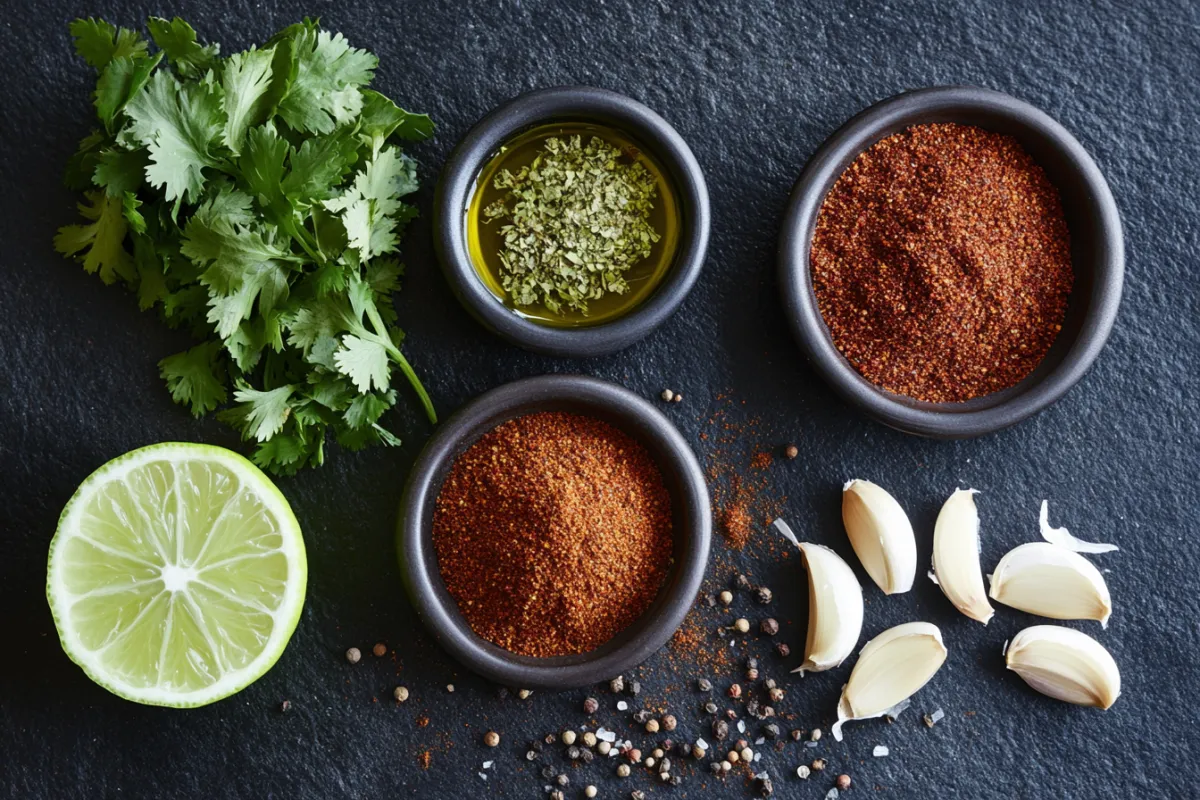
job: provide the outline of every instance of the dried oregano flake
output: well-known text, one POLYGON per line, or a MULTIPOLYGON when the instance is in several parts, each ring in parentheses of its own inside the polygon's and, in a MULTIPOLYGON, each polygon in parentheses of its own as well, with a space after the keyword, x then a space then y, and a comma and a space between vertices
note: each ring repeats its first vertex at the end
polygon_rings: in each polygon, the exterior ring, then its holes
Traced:
POLYGON ((579 134, 568 138, 549 137, 534 162, 514 173, 504 169, 494 178, 494 187, 507 193, 483 210, 486 221, 508 220, 501 228, 503 248, 499 254, 502 287, 518 307, 540 303, 555 314, 570 309, 587 314, 587 301, 598 299, 608 293, 624 294, 629 288, 624 273, 649 256, 653 246, 661 237, 648 220, 656 194, 655 177, 641 164, 623 159, 621 150, 598 137, 592 137, 585 147, 579 134))

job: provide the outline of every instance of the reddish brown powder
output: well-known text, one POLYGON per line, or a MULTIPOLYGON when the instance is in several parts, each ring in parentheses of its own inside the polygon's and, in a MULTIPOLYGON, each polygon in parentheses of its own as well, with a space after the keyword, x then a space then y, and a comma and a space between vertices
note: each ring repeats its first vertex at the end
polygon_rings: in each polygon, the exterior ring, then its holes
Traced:
POLYGON ((666 574, 673 546, 670 498, 657 467, 645 449, 625 433, 602 421, 584 416, 556 412, 527 415, 505 423, 486 434, 456 460, 438 498, 433 521, 433 539, 443 580, 475 633, 512 652, 538 657, 584 653, 606 642, 638 618, 652 602, 666 574))
POLYGON ((838 349, 864 377, 887 390, 931 402, 959 402, 1010 387, 1028 375, 1043 358, 1061 329, 1072 281, 1069 236, 1057 189, 1013 137, 955 123, 916 126, 880 141, 860 156, 841 176, 822 205, 813 239, 811 265, 817 302, 838 349))

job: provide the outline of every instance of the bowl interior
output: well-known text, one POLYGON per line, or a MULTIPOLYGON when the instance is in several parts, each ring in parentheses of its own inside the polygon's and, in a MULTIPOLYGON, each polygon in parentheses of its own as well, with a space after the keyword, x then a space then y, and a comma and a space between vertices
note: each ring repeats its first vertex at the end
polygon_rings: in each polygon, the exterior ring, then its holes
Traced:
POLYGON ((1103 301, 1101 287, 1097 285, 1097 271, 1110 256, 1103 226, 1105 215, 1100 199, 1082 169, 1071 141, 1065 141, 1044 127, 1048 118, 1029 117, 1006 108, 974 105, 930 107, 915 103, 908 109, 890 115, 879 126, 869 126, 841 142, 815 190, 815 207, 798 234, 798 267, 805 271, 801 284, 820 322, 821 332, 846 370, 879 401, 919 411, 948 415, 965 415, 1000 407, 1030 392, 1077 355, 1081 337, 1097 304, 1103 301), (887 391, 865 380, 835 348, 832 338, 815 302, 810 265, 811 242, 821 204, 840 176, 861 153, 880 140, 914 125, 953 122, 1013 136, 1041 167, 1058 190, 1069 231, 1074 279, 1061 331, 1039 365, 1019 383, 1007 389, 959 403, 930 403, 887 391))
MULTIPOLYGON (((535 397, 502 406, 475 418, 455 434, 455 444, 441 453, 430 471, 427 491, 419 522, 423 543, 420 556, 437 604, 448 619, 473 648, 489 655, 491 659, 528 668, 526 686, 535 686, 559 670, 615 657, 626 649, 645 649, 648 640, 667 620, 669 606, 678 605, 680 594, 694 575, 696 558, 707 559, 707 538, 697 533, 708 530, 707 521, 697 517, 708 512, 707 501, 699 508, 687 499, 692 496, 687 464, 681 463, 674 444, 645 418, 593 398, 577 397, 535 397), (531 657, 510 652, 479 637, 471 629, 442 580, 431 534, 435 500, 456 458, 490 430, 509 419, 543 411, 561 411, 588 415, 608 422, 641 443, 658 466, 671 499, 674 548, 667 575, 650 607, 632 624, 611 640, 587 653, 545 658, 531 657)), ((657 647, 657 643, 636 658, 640 661, 657 647)), ((685 601, 688 608, 694 599, 690 591, 685 601)))
MULTIPOLYGON (((481 268, 472 254, 468 253, 475 279, 505 311, 520 318, 555 329, 591 328, 614 322, 633 313, 653 299, 670 280, 679 265, 687 234, 695 219, 695 204, 687 193, 681 192, 679 176, 682 164, 669 162, 663 148, 626 119, 598 111, 567 116, 559 114, 531 121, 512 130, 495 144, 476 164, 466 196, 462 218, 463 236, 470 251, 470 207, 483 188, 479 181, 501 148, 534 130, 557 126, 568 128, 595 126, 601 134, 604 128, 613 129, 624 142, 645 154, 654 166, 651 171, 660 175, 660 196, 655 202, 662 239, 647 260, 653 263, 660 248, 670 250, 664 254, 666 265, 653 276, 653 285, 648 292, 616 315, 593 320, 543 322, 504 302, 498 286, 491 286, 488 280, 478 273, 481 268)), ((636 272, 643 268, 638 264, 632 271, 636 272)))

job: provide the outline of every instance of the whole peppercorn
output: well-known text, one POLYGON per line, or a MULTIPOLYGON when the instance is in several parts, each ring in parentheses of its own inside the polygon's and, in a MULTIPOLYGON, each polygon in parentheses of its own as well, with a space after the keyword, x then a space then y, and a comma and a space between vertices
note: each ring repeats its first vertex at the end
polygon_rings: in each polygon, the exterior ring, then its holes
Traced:
POLYGON ((728 692, 729 697, 736 699, 741 697, 742 693, 742 689, 740 685, 735 683, 729 687, 728 692))
POLYGON ((576 761, 580 759, 582 750, 578 746, 572 745, 566 749, 565 754, 568 759, 572 761, 576 761))
POLYGON ((730 762, 731 764, 735 764, 739 762, 740 756, 737 750, 732 750, 727 753, 726 757, 726 761, 730 762))
POLYGON ((765 618, 760 623, 760 630, 764 635, 773 636, 779 633, 779 623, 773 618, 765 618))
POLYGON ((573 745, 578 737, 574 730, 567 729, 561 735, 561 740, 563 744, 569 745, 573 745))
POLYGON ((723 760, 720 765, 722 772, 727 773, 732 770, 732 763, 727 760, 723 760))
POLYGON ((600 740, 597 745, 597 751, 602 755, 606 756, 610 753, 612 748, 612 744, 608 741, 600 740))
POLYGON ((632 763, 636 764, 642 761, 642 755, 640 749, 634 748, 630 748, 626 753, 627 759, 632 763))
POLYGON ((812 730, 810 736, 810 740, 814 742, 819 741, 822 735, 822 732, 820 728, 816 728, 812 730))
POLYGON ((811 769, 806 765, 799 765, 796 771, 797 777, 803 780, 809 778, 811 774, 811 769))
POLYGON ((766 718, 773 717, 777 714, 774 708, 770 706, 764 706, 762 709, 762 718, 766 718))
POLYGON ((653 734, 658 732, 660 728, 659 722, 654 719, 649 719, 645 724, 645 729, 647 733, 653 734))
POLYGON ((734 628, 740 633, 748 633, 750 629, 750 624, 748 620, 744 618, 740 618, 734 621, 734 628))
POLYGON ((403 686, 396 686, 393 692, 394 699, 400 703, 406 702, 409 698, 410 694, 408 689, 403 686))
POLYGON ((455 686, 452 684, 447 684, 446 687, 446 691, 449 693, 453 693, 455 690, 455 686))
POLYGON ((775 646, 776 653, 782 658, 786 658, 790 656, 790 646, 784 642, 778 642, 775 646))
POLYGON ((546 735, 543 740, 547 745, 551 745, 559 740, 559 736, 552 733, 546 735))
POLYGON ((498 733, 494 731, 488 731, 484 736, 484 744, 489 747, 496 747, 500 742, 500 737, 498 733))
POLYGON ((528 761, 533 761, 538 760, 539 754, 536 750, 531 749, 526 752, 525 756, 528 761))
POLYGON ((728 720, 733 721, 737 720, 738 716, 734 709, 730 708, 725 710, 725 715, 728 720))
POLYGON ((734 578, 734 584, 737 589, 742 590, 751 590, 752 585, 749 579, 746 575, 738 573, 734 578))
POLYGON ((804 731, 801 729, 794 729, 789 733, 792 739, 797 742, 801 741, 804 735, 804 731))
POLYGON ((532 691, 527 689, 522 689, 518 691, 518 695, 519 699, 524 700, 528 698, 532 693, 532 691))
POLYGON ((589 747, 594 747, 597 742, 597 738, 594 732, 588 731, 583 734, 582 739, 584 746, 589 747))
POLYGON ((618 777, 624 778, 629 776, 631 771, 628 764, 619 764, 616 768, 616 773, 618 777))
POLYGON ((655 759, 651 756, 645 759, 643 763, 645 767, 649 768, 653 768, 655 764, 655 759))
POLYGON ((586 786, 584 791, 585 797, 590 798, 594 798, 598 795, 598 790, 596 786, 592 785, 586 786))
POLYGON ((705 703, 704 707, 704 711, 709 714, 713 714, 717 713, 718 709, 717 705, 713 702, 710 701, 705 703))
POLYGON ((739 753, 742 760, 747 763, 751 763, 753 760, 754 754, 751 748, 746 745, 739 753))
POLYGON ((570 782, 569 776, 564 773, 557 776, 556 781, 559 786, 564 787, 568 786, 570 782))
POLYGON ((655 748, 653 755, 657 758, 662 758, 667 754, 669 754, 673 746, 673 741, 669 739, 665 739, 660 748, 655 748))
POLYGON ((702 678, 697 681, 697 687, 699 691, 706 692, 711 691, 713 687, 710 680, 702 678))
POLYGON ((811 765, 812 770, 818 772, 824 770, 826 766, 825 760, 818 758, 813 761, 811 765))
POLYGON ((837 777, 836 784, 837 788, 841 791, 845 791, 850 788, 852 782, 850 776, 846 774, 842 774, 837 777))
POLYGON ((740 752, 748 747, 748 742, 744 739, 738 739, 735 744, 735 749, 740 752))
POLYGON ((777 682, 772 678, 767 678, 764 682, 765 687, 769 690, 776 688, 777 682))
POLYGON ((695 759, 699 760, 705 757, 707 751, 698 744, 694 744, 692 748, 691 754, 695 759))
POLYGON ((614 693, 619 693, 623 692, 625 687, 623 676, 618 676, 610 680, 610 691, 614 693))
POLYGON ((651 753, 652 757, 656 759, 662 759, 665 754, 663 748, 655 748, 651 753))
POLYGON ((746 667, 749 669, 756 669, 759 665, 757 659, 753 657, 746 658, 746 667))
POLYGON ((633 714, 632 718, 635 723, 644 725, 651 717, 651 712, 645 709, 641 709, 633 714))
POLYGON ((733 601, 733 594, 727 590, 723 590, 719 595, 720 602, 724 605, 727 606, 731 605, 733 601))
POLYGON ((759 676, 759 670, 752 668, 747 670, 745 674, 746 680, 752 682, 758 680, 759 676))
POLYGON ((798 456, 799 452, 797 447, 793 444, 788 444, 785 449, 785 457, 790 460, 790 459, 794 459, 798 456))
POLYGON ((719 741, 727 738, 729 733, 729 725, 725 720, 719 719, 714 721, 712 728, 713 737, 719 741))
POLYGON ((663 716, 661 721, 663 729, 667 731, 674 731, 677 727, 677 721, 676 717, 670 714, 668 714, 663 716))
POLYGON ((716 595, 710 593, 705 595, 705 604, 709 607, 715 607, 718 601, 716 595))
POLYGON ((659 763, 659 771, 663 773, 669 772, 671 767, 671 763, 670 759, 664 757, 659 763))
POLYGON ((766 725, 763 732, 765 738, 772 740, 777 739, 780 734, 780 729, 778 725, 773 723, 766 725))
POLYGON ((541 774, 545 780, 551 780, 556 776, 556 771, 553 766, 547 765, 541 770, 541 774))
POLYGON ((645 800, 646 796, 644 792, 640 790, 635 790, 630 794, 631 800, 645 800))
POLYGON ((373 648, 373 654, 377 657, 384 657, 387 653, 387 648, 386 644, 382 643, 376 643, 373 648))
POLYGON ((552 790, 549 796, 550 800, 565 800, 565 796, 563 792, 559 790, 552 790))
POLYGON ((361 651, 356 647, 351 647, 345 651, 346 660, 351 664, 355 664, 359 662, 361 658, 361 651))
POLYGON ((758 603, 765 605, 770 603, 773 598, 773 593, 767 586, 760 586, 755 591, 755 598, 758 603))
POLYGON ((285 713, 289 712, 291 708, 291 704, 290 700, 285 699, 281 703, 279 707, 280 712, 285 713))
POLYGON ((660 396, 664 402, 673 402, 675 394, 672 390, 668 388, 669 389, 663 389, 660 396))
POLYGON ((770 797, 773 793, 773 784, 768 774, 763 776, 756 778, 756 786, 758 793, 761 797, 770 797))
POLYGON ((782 701, 785 695, 785 691, 780 688, 774 688, 769 690, 769 694, 771 701, 777 703, 782 701))
POLYGON ((597 699, 592 697, 588 697, 584 700, 583 709, 586 714, 594 714, 598 710, 599 704, 597 699))
POLYGON ((757 717, 760 715, 759 701, 751 699, 746 702, 745 710, 747 714, 757 717))

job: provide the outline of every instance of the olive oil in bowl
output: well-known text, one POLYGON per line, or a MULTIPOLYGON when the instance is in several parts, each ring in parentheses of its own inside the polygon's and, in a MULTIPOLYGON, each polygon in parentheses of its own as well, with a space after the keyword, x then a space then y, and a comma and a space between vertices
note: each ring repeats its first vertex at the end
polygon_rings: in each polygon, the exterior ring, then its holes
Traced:
MULTIPOLYGON (((466 239, 472 263, 480 279, 501 302, 519 316, 540 324, 556 327, 585 327, 606 323, 625 315, 649 298, 673 266, 680 239, 680 211, 672 182, 656 159, 620 130, 594 123, 565 121, 538 125, 519 133, 489 158, 477 178, 466 211, 466 239), (497 177, 520 174, 523 168, 537 169, 535 162, 551 148, 575 141, 575 154, 598 138, 604 147, 619 151, 607 166, 618 166, 635 179, 639 192, 631 193, 635 200, 649 205, 631 229, 635 242, 609 233, 610 239, 601 239, 619 258, 636 259, 632 264, 625 263, 616 280, 599 279, 605 289, 599 296, 585 299, 586 310, 564 302, 555 310, 540 299, 518 304, 504 286, 506 272, 512 274, 503 260, 516 260, 503 230, 514 220, 495 211, 529 196, 526 187, 497 186, 497 177), (626 170, 630 165, 640 165, 640 169, 626 170)), ((575 260, 575 254, 562 252, 551 233, 535 221, 524 226, 518 257, 536 258, 549 250, 575 260)), ((622 211, 623 194, 606 192, 594 198, 595 209, 622 211)), ((576 177, 572 170, 561 177, 568 192, 576 177)), ((553 292, 540 285, 553 302, 559 299, 553 292)))

